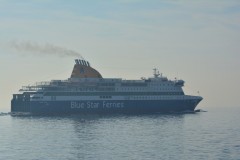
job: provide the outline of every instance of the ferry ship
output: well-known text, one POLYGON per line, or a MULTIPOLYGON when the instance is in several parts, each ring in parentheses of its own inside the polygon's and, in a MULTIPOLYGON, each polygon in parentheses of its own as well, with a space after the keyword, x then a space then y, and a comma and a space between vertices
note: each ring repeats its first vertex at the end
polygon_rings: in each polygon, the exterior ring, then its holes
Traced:
POLYGON ((103 78, 101 74, 95 69, 91 67, 88 61, 81 59, 76 59, 74 67, 70 78, 66 80, 54 80, 47 82, 40 82, 30 86, 23 86, 19 94, 13 94, 13 97, 11 101, 11 112, 28 112, 34 114, 87 114, 118 113, 122 114, 127 113, 133 114, 144 113, 160 113, 173 112, 194 111, 194 110, 198 104, 203 98, 199 96, 185 95, 183 90, 184 82, 183 80, 170 80, 166 77, 162 76, 157 69, 154 69, 153 77, 147 78, 142 78, 138 80, 124 80, 120 78, 103 78))

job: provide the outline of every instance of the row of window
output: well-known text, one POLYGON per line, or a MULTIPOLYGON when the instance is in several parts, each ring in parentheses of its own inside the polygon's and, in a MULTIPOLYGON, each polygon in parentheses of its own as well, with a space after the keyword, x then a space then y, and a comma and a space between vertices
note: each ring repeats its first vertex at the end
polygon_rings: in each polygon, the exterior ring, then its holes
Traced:
POLYGON ((118 96, 124 96, 137 95, 135 96, 140 95, 182 95, 185 93, 181 92, 47 92, 43 95, 48 96, 103 96, 107 95, 118 96))
POLYGON ((121 83, 121 86, 128 87, 137 87, 135 86, 139 87, 143 87, 147 86, 147 83, 121 83))
POLYGON ((174 84, 173 84, 167 83, 169 84, 150 84, 150 86, 174 86, 174 84))
POLYGON ((138 100, 154 100, 167 99, 172 99, 172 96, 163 97, 155 96, 135 96, 131 97, 131 99, 138 100))
MULTIPOLYGON (((116 90, 123 91, 143 91, 149 88, 116 88, 116 90)), ((154 87, 154 90, 161 90, 176 91, 180 89, 176 88, 168 88, 154 87)))
POLYGON ((115 86, 115 83, 99 83, 98 86, 115 86))
POLYGON ((101 99, 111 99, 113 97, 111 96, 100 96, 101 99))

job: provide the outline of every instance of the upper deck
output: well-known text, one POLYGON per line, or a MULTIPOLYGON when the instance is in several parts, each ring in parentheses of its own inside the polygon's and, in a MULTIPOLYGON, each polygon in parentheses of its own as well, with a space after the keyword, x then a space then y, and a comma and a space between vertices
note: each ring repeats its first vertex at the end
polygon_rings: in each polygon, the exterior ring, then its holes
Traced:
POLYGON ((39 82, 34 85, 27 86, 23 86, 20 90, 22 92, 80 92, 103 92, 107 91, 126 92, 177 92, 183 92, 182 87, 184 84, 184 80, 170 80, 166 77, 162 76, 157 69, 154 69, 154 76, 147 79, 143 78, 136 80, 124 80, 120 78, 103 78, 99 72, 90 66, 89 62, 82 60, 75 60, 76 64, 75 63, 74 68, 70 78, 66 80, 54 80, 47 82, 39 82))

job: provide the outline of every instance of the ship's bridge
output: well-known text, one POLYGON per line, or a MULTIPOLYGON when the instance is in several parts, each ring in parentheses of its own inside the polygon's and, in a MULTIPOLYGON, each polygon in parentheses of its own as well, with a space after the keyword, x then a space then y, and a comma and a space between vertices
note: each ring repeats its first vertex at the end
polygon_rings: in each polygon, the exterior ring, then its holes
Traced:
POLYGON ((77 59, 76 58, 75 63, 71 76, 71 78, 102 78, 101 74, 98 71, 91 67, 89 62, 84 60, 77 59))

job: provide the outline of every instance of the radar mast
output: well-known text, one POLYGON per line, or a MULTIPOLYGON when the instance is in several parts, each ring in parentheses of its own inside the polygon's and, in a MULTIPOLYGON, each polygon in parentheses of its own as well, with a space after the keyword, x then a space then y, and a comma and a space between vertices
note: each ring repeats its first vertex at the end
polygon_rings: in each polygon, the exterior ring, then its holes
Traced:
POLYGON ((154 73, 153 71, 154 78, 158 78, 160 74, 158 69, 156 68, 153 69, 154 73))

